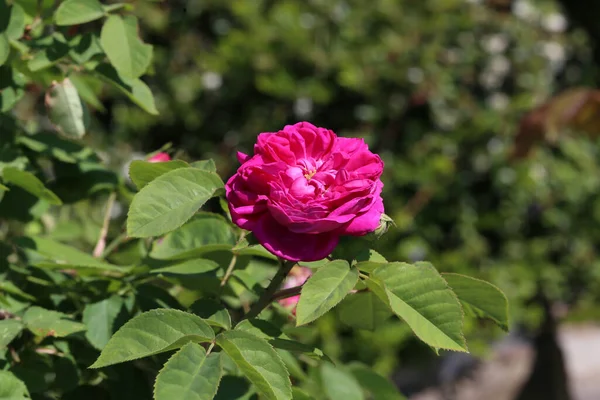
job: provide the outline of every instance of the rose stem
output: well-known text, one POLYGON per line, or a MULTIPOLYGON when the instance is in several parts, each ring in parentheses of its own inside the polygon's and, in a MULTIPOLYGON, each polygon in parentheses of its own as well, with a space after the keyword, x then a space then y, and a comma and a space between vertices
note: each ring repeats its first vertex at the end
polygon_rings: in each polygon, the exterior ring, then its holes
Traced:
POLYGON ((303 285, 299 285, 294 287, 280 290, 274 293, 271 299, 273 301, 287 298, 295 296, 301 293, 301 288, 302 290, 303 285))
POLYGON ((248 313, 242 319, 247 319, 254 318, 260 314, 272 301, 272 298, 274 294, 281 285, 283 281, 296 263, 291 261, 284 261, 282 266, 279 269, 276 274, 271 281, 268 286, 262 294, 259 299, 252 307, 248 313))

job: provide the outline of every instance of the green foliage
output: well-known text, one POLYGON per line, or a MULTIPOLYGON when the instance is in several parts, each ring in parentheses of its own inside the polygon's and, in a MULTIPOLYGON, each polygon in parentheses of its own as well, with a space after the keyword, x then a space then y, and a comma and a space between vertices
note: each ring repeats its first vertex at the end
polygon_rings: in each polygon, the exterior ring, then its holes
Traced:
POLYGON ((174 230, 189 220, 204 203, 216 194, 223 188, 223 183, 217 174, 193 168, 180 168, 168 172, 160 176, 141 189, 132 202, 128 216, 127 229, 129 235, 135 237, 145 237, 158 236, 174 230))
POLYGON ((129 321, 115 333, 103 349, 99 357, 90 368, 100 368, 106 366, 145 357, 176 349, 189 342, 208 342, 214 339, 214 333, 208 324, 200 318, 191 314, 176 310, 156 309, 142 314, 129 321))
POLYGON ((50 119, 56 127, 58 131, 68 136, 75 138, 81 138, 87 131, 89 124, 89 117, 87 108, 80 98, 75 87, 68 78, 59 83, 53 84, 48 91, 45 100, 46 106, 48 110, 48 115, 50 119))
POLYGON ((77 25, 96 20, 103 17, 105 14, 102 4, 96 0, 67 0, 60 4, 55 13, 54 18, 57 25, 77 25))
POLYGON ((330 262, 318 270, 307 282, 303 287, 299 302, 297 308, 297 325, 304 325, 320 317, 341 301, 355 285, 358 280, 358 270, 349 266, 347 262, 339 260, 330 262))
POLYGON ((222 353, 208 354, 200 345, 193 343, 188 343, 172 356, 157 376, 154 391, 154 400, 165 400, 177 398, 195 400, 212 400, 216 394, 222 375, 222 353))

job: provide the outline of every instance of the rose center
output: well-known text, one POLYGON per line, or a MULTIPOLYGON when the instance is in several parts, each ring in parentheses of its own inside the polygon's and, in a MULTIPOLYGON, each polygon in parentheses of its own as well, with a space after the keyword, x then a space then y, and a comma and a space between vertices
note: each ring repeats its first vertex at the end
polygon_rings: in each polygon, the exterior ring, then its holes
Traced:
POLYGON ((311 170, 305 171, 304 177, 308 180, 310 180, 317 172, 316 168, 311 170))

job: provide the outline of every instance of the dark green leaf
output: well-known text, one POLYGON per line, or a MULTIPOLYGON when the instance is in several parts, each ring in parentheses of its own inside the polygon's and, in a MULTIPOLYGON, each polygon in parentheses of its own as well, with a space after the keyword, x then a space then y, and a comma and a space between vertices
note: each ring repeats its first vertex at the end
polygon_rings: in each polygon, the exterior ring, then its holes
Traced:
POLYGON ((214 300, 206 298, 196 300, 190 307, 190 311, 204 319, 211 325, 219 327, 227 330, 231 329, 231 316, 225 307, 221 304, 214 300))
POLYGON ((15 185, 20 187, 38 198, 48 201, 48 203, 55 205, 61 205, 62 203, 55 193, 45 187, 43 183, 33 174, 29 172, 16 169, 17 168, 7 167, 2 171, 4 180, 6 183, 15 185))
POLYGON ((371 394, 371 398, 374 400, 405 400, 406 398, 400 394, 397 388, 387 379, 373 371, 373 369, 362 364, 358 363, 353 363, 347 367, 355 378, 364 389, 371 394))
POLYGON ((132 79, 120 76, 116 69, 109 64, 101 63, 94 70, 98 75, 101 78, 114 86, 126 95, 137 105, 150 114, 157 115, 158 111, 156 108, 153 94, 145 83, 139 79, 132 79))

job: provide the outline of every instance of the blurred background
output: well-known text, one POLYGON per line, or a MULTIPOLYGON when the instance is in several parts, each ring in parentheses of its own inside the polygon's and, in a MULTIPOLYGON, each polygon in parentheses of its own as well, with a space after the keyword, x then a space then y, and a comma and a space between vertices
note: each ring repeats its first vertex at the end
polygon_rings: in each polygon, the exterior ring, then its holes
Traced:
POLYGON ((386 211, 397 224, 375 246, 386 258, 407 261, 429 260, 441 271, 461 272, 487 279, 504 290, 511 304, 511 332, 508 336, 488 322, 467 322, 470 355, 444 353, 439 357, 413 337, 401 321, 389 322, 375 332, 351 331, 332 312, 317 322, 313 339, 329 354, 342 360, 360 360, 393 379, 403 393, 414 400, 537 400, 596 400, 600 398, 600 158, 597 140, 600 128, 600 36, 600 0, 173 0, 135 2, 143 40, 155 46, 153 67, 146 81, 154 94, 160 115, 151 116, 123 97, 104 91, 87 96, 94 115, 92 132, 88 137, 115 169, 123 170, 128 162, 171 143, 170 154, 183 159, 214 158, 224 179, 237 169, 236 150, 251 152, 257 134, 303 120, 334 130, 339 135, 364 138, 386 163, 384 196, 386 211))

